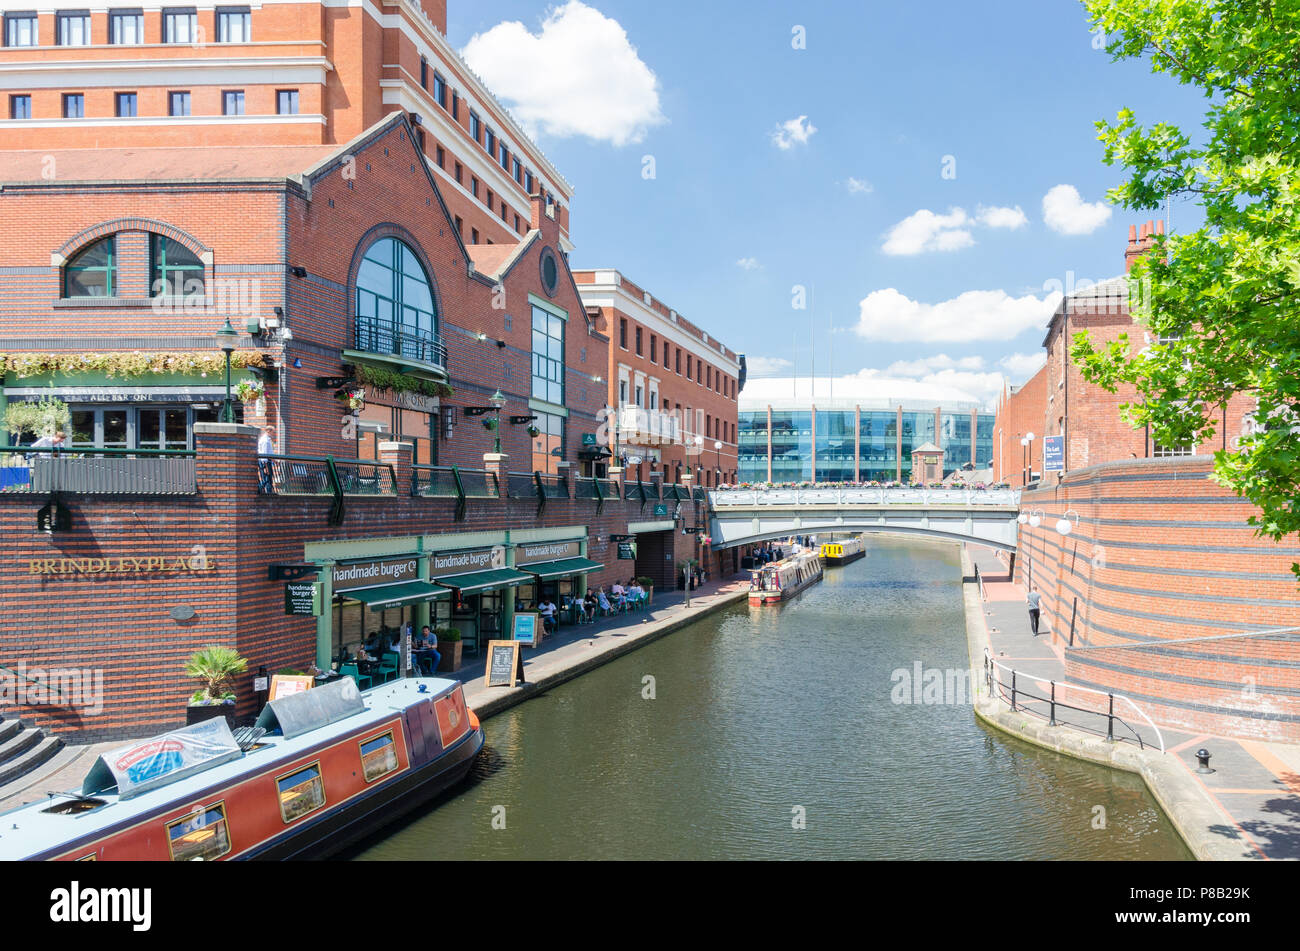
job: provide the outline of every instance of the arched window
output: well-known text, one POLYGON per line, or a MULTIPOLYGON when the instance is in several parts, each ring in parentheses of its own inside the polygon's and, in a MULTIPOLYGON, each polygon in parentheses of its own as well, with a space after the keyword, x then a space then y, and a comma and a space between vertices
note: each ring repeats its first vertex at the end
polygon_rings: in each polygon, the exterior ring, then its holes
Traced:
POLYGON ((205 289, 205 272, 203 262, 185 245, 161 235, 151 234, 150 239, 151 249, 150 296, 203 296, 205 289))
POLYGON ((356 280, 356 337, 358 349, 399 355, 405 358, 445 365, 445 355, 437 334, 437 315, 430 281, 416 256, 407 245, 394 238, 384 238, 375 242, 364 255, 356 280))
POLYGON ((68 261, 64 268, 64 284, 63 293, 65 298, 111 297, 116 295, 116 261, 114 236, 109 235, 84 248, 68 261))

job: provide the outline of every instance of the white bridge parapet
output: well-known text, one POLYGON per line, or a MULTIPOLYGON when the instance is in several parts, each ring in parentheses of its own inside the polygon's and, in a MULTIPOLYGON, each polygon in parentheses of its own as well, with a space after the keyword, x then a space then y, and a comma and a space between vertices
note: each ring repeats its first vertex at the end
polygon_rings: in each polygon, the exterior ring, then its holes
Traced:
POLYGON ((923 535, 972 542, 1011 551, 1016 549, 1020 492, 1009 489, 936 488, 834 486, 719 489, 708 492, 711 538, 715 550, 795 534, 874 532, 923 535))

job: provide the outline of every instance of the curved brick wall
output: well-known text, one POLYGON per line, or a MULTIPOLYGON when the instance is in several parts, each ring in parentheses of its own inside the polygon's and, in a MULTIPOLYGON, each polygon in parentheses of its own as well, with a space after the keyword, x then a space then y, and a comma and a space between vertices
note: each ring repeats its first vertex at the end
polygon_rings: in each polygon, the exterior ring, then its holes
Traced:
POLYGON ((1047 516, 1037 529, 1022 525, 1015 573, 1022 584, 1030 575, 1041 594, 1044 620, 1067 645, 1077 597, 1073 647, 1065 647, 1066 675, 1071 682, 1128 695, 1156 721, 1185 729, 1242 737, 1300 741, 1300 632, 1263 637, 1249 632, 1300 625, 1300 588, 1289 566, 1300 558, 1294 537, 1280 545, 1256 536, 1246 520, 1256 509, 1207 478, 1213 463, 1208 456, 1179 459, 1133 460, 1090 467, 1070 473, 1058 486, 1025 493, 1023 507, 1043 509, 1047 516), (1057 534, 1055 523, 1069 508, 1078 513, 1079 523, 1067 538, 1057 534))

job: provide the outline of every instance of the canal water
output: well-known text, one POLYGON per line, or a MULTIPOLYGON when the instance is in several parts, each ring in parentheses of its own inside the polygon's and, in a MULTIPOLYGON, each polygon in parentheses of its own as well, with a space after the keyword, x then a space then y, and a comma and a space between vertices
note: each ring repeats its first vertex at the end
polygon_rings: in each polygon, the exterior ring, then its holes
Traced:
POLYGON ((827 569, 825 580, 781 607, 725 609, 485 722, 488 745, 467 784, 412 821, 388 829, 353 855, 365 859, 1189 859, 1190 854, 1138 778, 1038 749, 982 727, 973 718, 963 673, 968 667, 958 549, 923 541, 868 537, 868 556, 846 567, 827 569), (952 671, 946 702, 898 702, 926 698, 908 683, 918 661, 924 670, 952 671))

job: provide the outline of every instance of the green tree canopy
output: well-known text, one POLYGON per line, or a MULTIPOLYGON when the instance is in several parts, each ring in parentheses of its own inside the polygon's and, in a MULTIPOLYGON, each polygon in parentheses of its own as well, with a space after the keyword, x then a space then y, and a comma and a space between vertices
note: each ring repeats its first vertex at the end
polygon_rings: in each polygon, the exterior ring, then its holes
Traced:
POLYGON ((1206 441, 1215 434, 1216 412, 1235 393, 1257 398, 1254 432, 1227 434, 1229 450, 1216 452, 1214 478, 1258 506, 1260 515, 1250 520, 1261 534, 1278 540, 1300 528, 1300 0, 1085 0, 1094 28, 1103 31, 1115 60, 1147 58, 1153 71, 1201 91, 1207 102, 1203 130, 1194 137, 1167 121, 1143 127, 1130 109, 1122 109, 1113 122, 1097 122, 1107 164, 1123 166, 1129 178, 1109 193, 1110 200, 1130 209, 1159 209, 1167 199, 1194 198, 1204 211, 1204 225, 1195 231, 1162 237, 1130 272, 1130 309, 1150 343, 1124 338, 1097 348, 1084 333, 1076 335, 1071 353, 1086 378, 1114 392, 1121 384, 1134 384, 1141 399, 1125 405, 1125 416, 1133 426, 1150 425, 1153 438, 1165 446, 1206 441))

